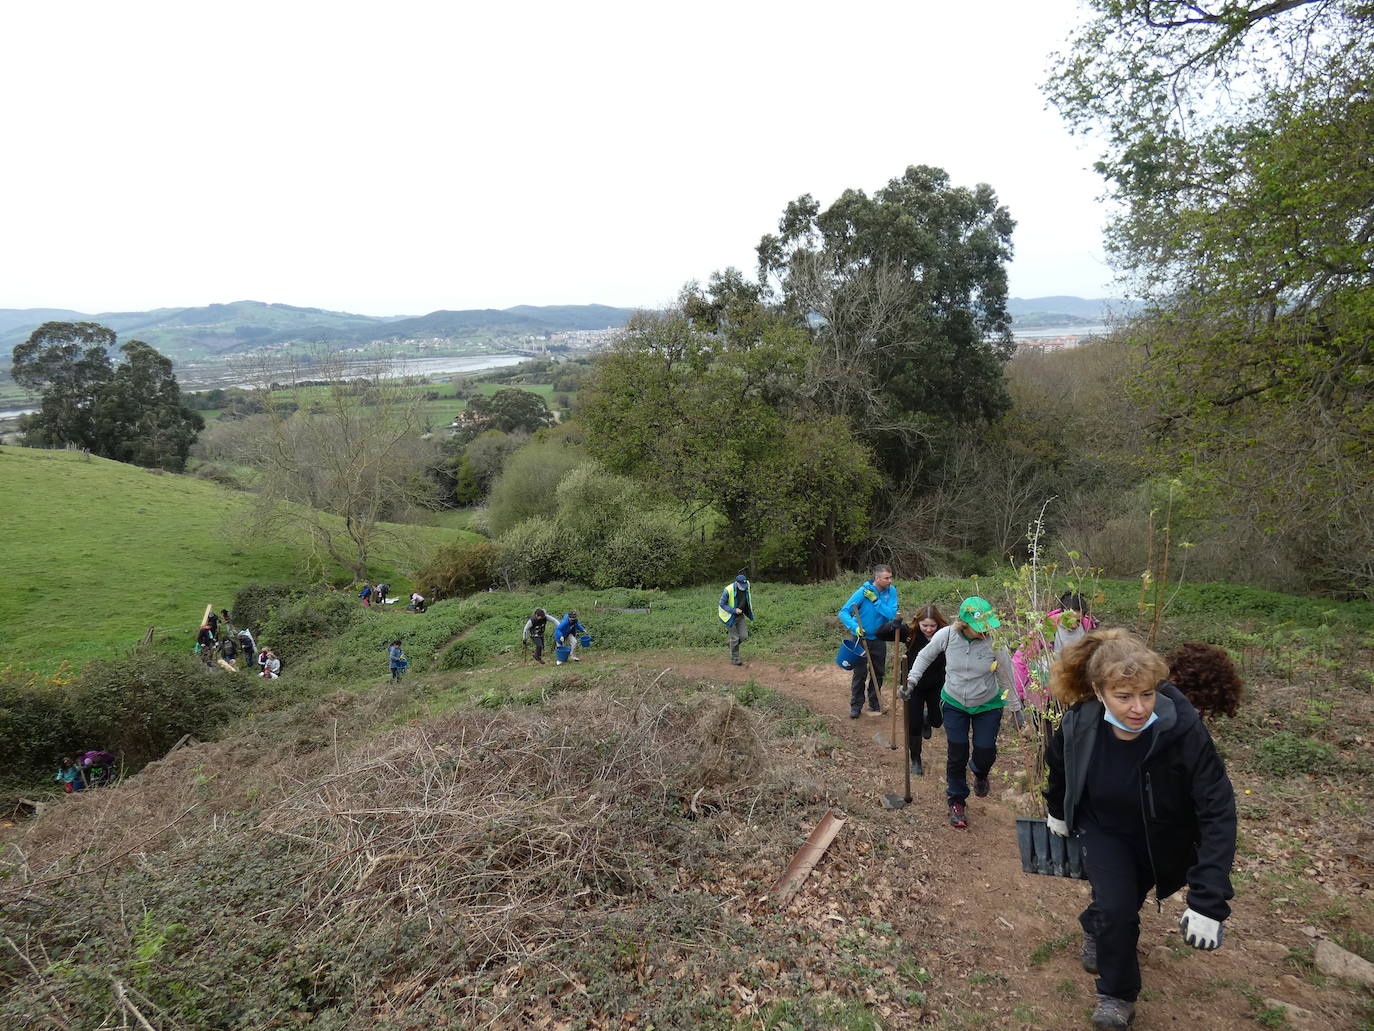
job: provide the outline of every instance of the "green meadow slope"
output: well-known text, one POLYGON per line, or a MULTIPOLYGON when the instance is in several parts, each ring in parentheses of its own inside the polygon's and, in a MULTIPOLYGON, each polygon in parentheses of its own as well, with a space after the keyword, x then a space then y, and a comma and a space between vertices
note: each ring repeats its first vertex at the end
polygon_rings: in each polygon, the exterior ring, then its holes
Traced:
MULTIPOLYGON (((310 541, 253 540, 246 531, 252 497, 194 477, 156 474, 133 466, 72 453, 14 448, 0 450, 0 497, 5 498, 5 588, 0 595, 0 662, 48 672, 66 662, 75 667, 128 650, 153 626, 159 650, 188 650, 206 603, 227 608, 240 586, 251 581, 288 582, 304 577, 311 558, 310 541)), ((410 574, 437 546, 469 533, 432 527, 395 526, 396 533, 381 546, 371 575, 389 580, 400 593, 410 574)))

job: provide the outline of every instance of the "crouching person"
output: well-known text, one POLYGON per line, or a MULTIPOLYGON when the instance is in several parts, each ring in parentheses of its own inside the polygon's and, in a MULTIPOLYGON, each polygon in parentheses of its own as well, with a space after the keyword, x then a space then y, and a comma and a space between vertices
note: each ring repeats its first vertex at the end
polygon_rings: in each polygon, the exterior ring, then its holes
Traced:
POLYGON ((1142 983, 1137 955, 1140 908, 1152 886, 1159 901, 1187 885, 1186 905, 1179 924, 1184 940, 1196 949, 1213 950, 1221 946, 1223 921, 1230 915, 1231 882, 1237 827, 1233 789, 1212 740, 1196 709, 1168 679, 1165 661, 1126 630, 1093 631, 1069 645, 1051 669, 1051 692, 1068 709, 1048 745, 1048 827, 1053 834, 1079 836, 1094 899, 1079 918, 1084 932, 1083 967, 1098 974, 1094 1027, 1124 1030, 1132 1020, 1142 983))

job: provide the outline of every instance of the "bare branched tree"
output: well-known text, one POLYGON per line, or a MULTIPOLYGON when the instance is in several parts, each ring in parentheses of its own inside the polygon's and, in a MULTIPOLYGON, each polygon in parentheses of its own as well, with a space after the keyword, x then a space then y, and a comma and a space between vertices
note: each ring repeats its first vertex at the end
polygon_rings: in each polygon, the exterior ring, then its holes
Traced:
POLYGON ((423 443, 423 394, 411 388, 385 363, 355 363, 338 353, 320 349, 303 360, 294 358, 275 363, 257 361, 248 379, 257 390, 265 415, 238 443, 240 460, 259 470, 258 530, 280 533, 306 533, 319 554, 361 580, 368 576, 368 565, 379 541, 399 532, 386 523, 413 508, 435 505, 435 485, 422 474, 430 451, 423 443), (300 387, 304 380, 324 386, 300 387))

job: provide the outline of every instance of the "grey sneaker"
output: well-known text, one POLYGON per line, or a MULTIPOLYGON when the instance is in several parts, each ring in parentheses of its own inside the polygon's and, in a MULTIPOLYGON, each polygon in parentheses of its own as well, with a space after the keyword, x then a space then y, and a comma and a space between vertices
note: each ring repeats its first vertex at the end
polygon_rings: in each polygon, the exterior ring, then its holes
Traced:
POLYGON ((1095 974, 1099 973, 1097 954, 1097 944, 1095 936, 1085 933, 1083 939, 1081 955, 1081 963, 1084 970, 1089 973, 1095 974))
POLYGON ((912 775, 917 776, 924 776, 924 770, 922 762, 919 758, 912 760, 910 768, 912 775))
POLYGON ((1100 1029, 1126 1029, 1133 1020, 1135 1013, 1135 1003, 1103 995, 1099 995, 1092 1016, 1093 1026, 1100 1029))

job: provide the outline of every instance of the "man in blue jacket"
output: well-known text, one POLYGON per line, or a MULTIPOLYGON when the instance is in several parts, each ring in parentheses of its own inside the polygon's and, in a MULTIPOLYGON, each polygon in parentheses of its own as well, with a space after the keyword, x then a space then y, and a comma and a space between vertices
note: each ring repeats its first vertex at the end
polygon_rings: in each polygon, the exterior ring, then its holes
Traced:
POLYGON ((739 652, 740 643, 748 638, 748 622, 753 619, 750 595, 750 585, 744 570, 740 570, 734 580, 723 590, 718 606, 718 617, 727 628, 727 632, 732 664, 739 666, 743 664, 739 652))
MULTIPOLYGON (((572 661, 581 661, 577 654, 577 650, 580 642, 580 635, 586 632, 585 628, 579 623, 578 616, 575 610, 570 610, 558 623, 555 629, 555 647, 570 647, 570 657, 572 661)), ((556 665, 564 664, 562 659, 556 659, 556 665)))
POLYGON ((838 612, 839 619, 862 646, 866 641, 866 651, 874 666, 873 682, 869 682, 868 658, 861 658, 855 662, 851 676, 851 718, 858 718, 861 714, 866 689, 869 708, 874 713, 882 713, 879 695, 884 677, 886 653, 885 639, 891 639, 898 622, 898 593, 893 583, 893 573, 890 565, 880 564, 873 568, 872 577, 855 592, 838 612))

